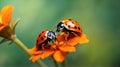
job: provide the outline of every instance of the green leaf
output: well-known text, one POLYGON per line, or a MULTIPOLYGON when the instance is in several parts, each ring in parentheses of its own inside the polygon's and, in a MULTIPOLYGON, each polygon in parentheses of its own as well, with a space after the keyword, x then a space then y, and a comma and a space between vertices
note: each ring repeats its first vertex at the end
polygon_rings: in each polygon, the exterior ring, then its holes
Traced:
POLYGON ((20 18, 18 18, 14 23, 13 25, 12 23, 12 29, 13 33, 15 33, 15 29, 17 25, 20 20, 20 18))
POLYGON ((0 41, 0 45, 1 44, 5 42, 10 41, 7 39, 3 39, 0 41))

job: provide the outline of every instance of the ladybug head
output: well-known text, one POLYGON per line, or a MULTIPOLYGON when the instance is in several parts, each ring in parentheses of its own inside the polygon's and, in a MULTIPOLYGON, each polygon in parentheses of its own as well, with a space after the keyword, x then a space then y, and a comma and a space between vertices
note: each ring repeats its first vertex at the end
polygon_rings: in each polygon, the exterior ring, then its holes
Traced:
POLYGON ((52 40, 56 40, 56 35, 53 31, 49 31, 47 34, 47 38, 51 39, 52 40))
POLYGON ((63 31, 64 27, 64 23, 62 22, 61 22, 57 24, 57 28, 56 32, 63 31))

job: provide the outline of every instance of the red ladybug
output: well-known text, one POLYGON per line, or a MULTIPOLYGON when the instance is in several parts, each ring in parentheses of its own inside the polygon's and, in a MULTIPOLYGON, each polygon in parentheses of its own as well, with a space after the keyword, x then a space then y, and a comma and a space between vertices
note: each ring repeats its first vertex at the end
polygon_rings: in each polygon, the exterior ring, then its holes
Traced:
POLYGON ((41 32, 38 37, 36 43, 36 47, 39 49, 44 49, 45 44, 46 45, 51 41, 57 40, 56 39, 56 35, 53 31, 45 30, 41 32))
POLYGON ((56 32, 63 31, 61 32, 71 33, 75 33, 79 35, 82 33, 82 30, 80 26, 77 21, 70 19, 65 19, 61 21, 57 24, 57 28, 56 32))

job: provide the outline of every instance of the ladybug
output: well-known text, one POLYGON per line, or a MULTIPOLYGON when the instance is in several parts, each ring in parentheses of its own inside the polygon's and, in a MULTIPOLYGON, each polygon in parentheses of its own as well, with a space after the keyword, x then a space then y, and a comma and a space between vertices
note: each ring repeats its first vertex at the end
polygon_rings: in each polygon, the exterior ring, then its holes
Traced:
POLYGON ((61 32, 65 32, 69 34, 70 33, 75 33, 79 35, 82 33, 82 30, 80 26, 77 21, 70 19, 65 19, 61 21, 57 24, 57 28, 56 32, 63 31, 61 32))
POLYGON ((44 49, 44 46, 50 43, 50 41, 55 41, 56 39, 56 34, 52 31, 49 30, 45 30, 41 32, 38 37, 36 43, 36 48, 37 46, 38 50, 40 49, 44 49))

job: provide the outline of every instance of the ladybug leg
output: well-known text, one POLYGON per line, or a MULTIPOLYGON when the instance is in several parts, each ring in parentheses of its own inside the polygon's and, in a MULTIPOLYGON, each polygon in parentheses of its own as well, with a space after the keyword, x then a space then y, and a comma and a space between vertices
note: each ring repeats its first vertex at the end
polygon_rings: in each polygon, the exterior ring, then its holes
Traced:
POLYGON ((44 48, 45 50, 44 45, 46 44, 41 44, 42 51, 41 54, 45 53, 44 52, 44 48))
POLYGON ((42 50, 41 54, 45 53, 44 52, 44 46, 42 46, 42 50))
POLYGON ((79 36, 81 35, 77 34, 74 33, 75 36, 79 36))
POLYGON ((81 36, 81 34, 77 32, 73 32, 74 35, 77 36, 81 36))
POLYGON ((69 32, 66 32, 67 36, 66 34, 65 40, 67 41, 68 40, 69 32))
POLYGON ((50 44, 54 42, 51 40, 52 41, 48 40, 47 44, 50 44))
MULTIPOLYGON (((55 40, 51 40, 52 44, 53 44, 55 40)), ((56 40, 57 40, 57 39, 56 38, 56 40)))

